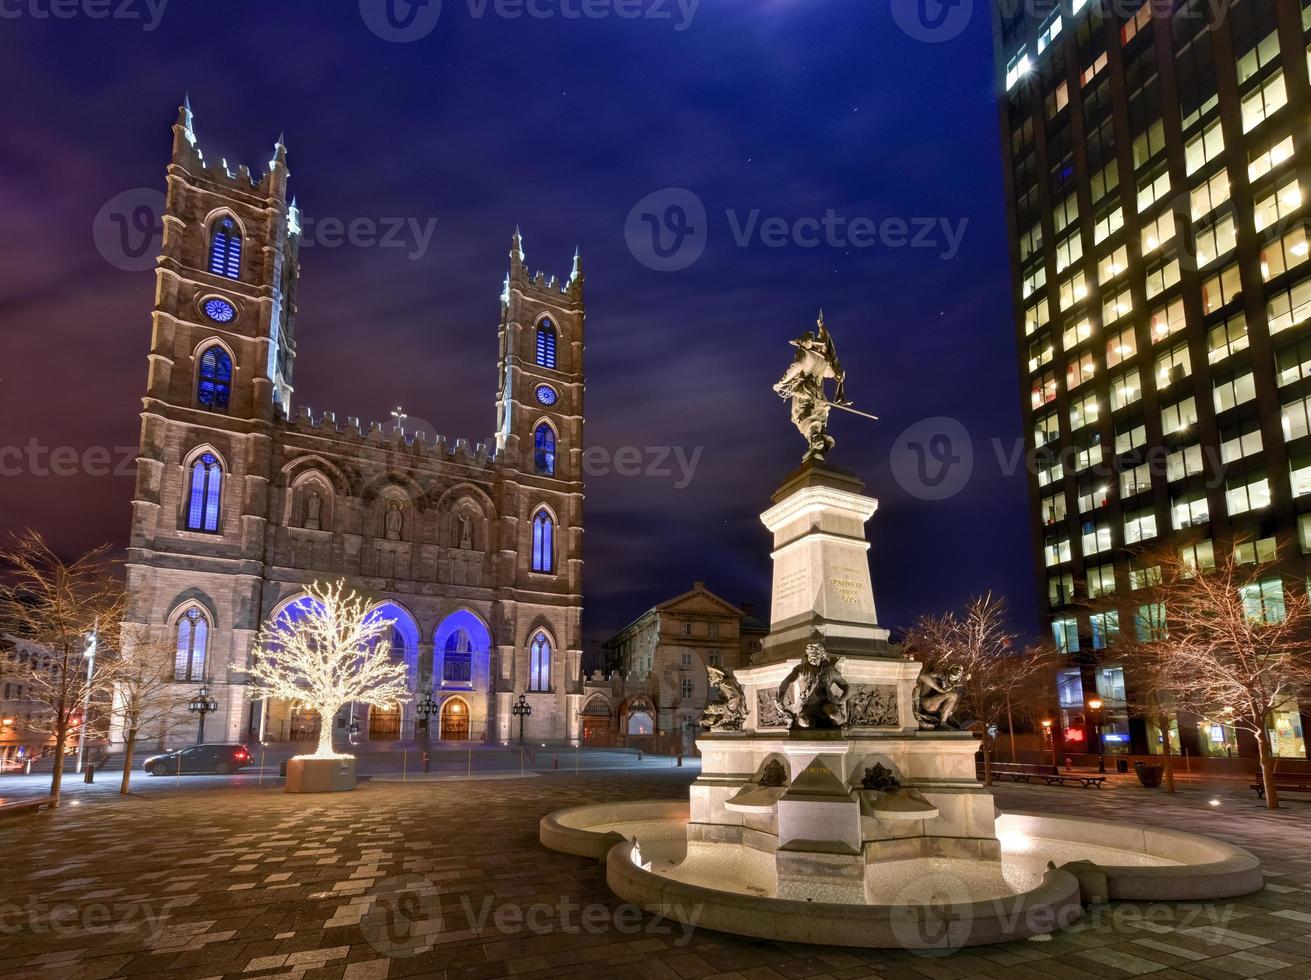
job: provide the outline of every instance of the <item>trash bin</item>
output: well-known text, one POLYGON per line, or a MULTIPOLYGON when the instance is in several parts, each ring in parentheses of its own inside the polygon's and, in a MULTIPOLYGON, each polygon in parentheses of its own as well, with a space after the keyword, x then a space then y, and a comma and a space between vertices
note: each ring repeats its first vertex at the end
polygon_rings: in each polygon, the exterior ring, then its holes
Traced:
POLYGON ((1141 784, 1147 788, 1158 788, 1162 782, 1164 770, 1164 766, 1157 764, 1148 765, 1140 761, 1134 764, 1136 774, 1141 784))
POLYGON ((1118 773, 1123 774, 1127 774, 1129 770, 1128 760, 1122 758, 1116 759, 1116 768, 1118 773))

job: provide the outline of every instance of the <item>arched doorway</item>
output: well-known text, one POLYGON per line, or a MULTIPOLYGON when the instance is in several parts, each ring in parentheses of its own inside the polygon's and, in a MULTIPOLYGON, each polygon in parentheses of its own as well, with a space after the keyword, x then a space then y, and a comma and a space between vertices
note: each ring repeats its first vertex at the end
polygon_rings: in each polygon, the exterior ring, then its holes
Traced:
POLYGON ((613 713, 609 703, 602 697, 598 696, 591 699, 584 708, 581 714, 582 720, 582 735, 584 743, 601 744, 610 744, 613 737, 613 713))
POLYGON ((445 700, 442 705, 440 717, 440 740, 461 741, 468 740, 470 736, 470 712, 468 704, 461 698, 453 697, 445 700))
POLYGON ((401 707, 396 704, 386 707, 371 706, 369 710, 369 739, 376 741, 395 741, 400 738, 401 716, 401 707))

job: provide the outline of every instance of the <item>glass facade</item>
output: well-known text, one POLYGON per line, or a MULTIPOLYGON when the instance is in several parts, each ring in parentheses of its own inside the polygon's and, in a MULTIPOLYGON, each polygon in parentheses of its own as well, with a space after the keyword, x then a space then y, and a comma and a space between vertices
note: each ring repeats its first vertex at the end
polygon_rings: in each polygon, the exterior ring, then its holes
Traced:
MULTIPOLYGON (((1165 740, 1155 727, 1128 717, 1123 681, 1106 677, 1121 637, 1143 640, 1159 637, 1169 618, 1140 591, 1153 580, 1133 559, 1141 550, 1169 546, 1201 569, 1214 566, 1218 549, 1240 543, 1239 560, 1256 563, 1278 554, 1292 579, 1306 582, 1311 516, 1311 260, 1306 201, 1311 189, 1311 2, 1185 0, 1166 4, 1068 0, 1042 6, 994 4, 998 83, 1025 431, 1033 464, 1030 475, 1035 562, 1052 637, 1069 660, 1057 683, 1064 729, 1093 734, 1068 673, 1103 699, 1102 728, 1107 750, 1161 751, 1165 740)), ((1173 739, 1191 754, 1237 755, 1234 733, 1188 719, 1173 739)), ((1277 574, 1243 594, 1250 616, 1272 621, 1283 614, 1285 597, 1277 574)), ((1306 750, 1296 706, 1272 720, 1282 754, 1306 750)))

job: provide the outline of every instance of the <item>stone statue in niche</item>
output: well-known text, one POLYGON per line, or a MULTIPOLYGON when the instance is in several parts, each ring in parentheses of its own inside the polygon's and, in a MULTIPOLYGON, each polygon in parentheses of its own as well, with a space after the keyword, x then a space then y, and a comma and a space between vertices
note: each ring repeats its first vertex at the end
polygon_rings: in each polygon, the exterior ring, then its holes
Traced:
POLYGON ((790 721, 791 730, 841 728, 846 720, 846 701, 850 687, 841 674, 837 661, 828 654, 822 641, 814 640, 808 644, 802 661, 789 672, 777 689, 777 697, 790 721))
POLYGON ((466 513, 461 512, 457 514, 457 521, 459 533, 459 548, 463 550, 472 550, 473 546, 472 533, 472 523, 469 517, 466 513))
POLYGON ((398 502, 393 501, 388 505, 384 521, 386 539, 394 541, 401 540, 403 524, 403 514, 401 506, 398 502))
POLYGON ((707 671, 711 686, 717 690, 722 700, 716 703, 707 704, 699 723, 703 730, 713 732, 740 732, 743 728, 747 712, 745 694, 740 684, 730 675, 714 666, 708 666, 707 671))
POLYGON ((921 729, 959 729, 959 725, 953 720, 953 713, 961 698, 965 681, 969 679, 962 666, 956 665, 944 670, 921 670, 914 695, 914 713, 921 729))
POLYGON ((322 498, 317 491, 310 491, 306 501, 305 527, 308 529, 319 530, 321 526, 322 498))

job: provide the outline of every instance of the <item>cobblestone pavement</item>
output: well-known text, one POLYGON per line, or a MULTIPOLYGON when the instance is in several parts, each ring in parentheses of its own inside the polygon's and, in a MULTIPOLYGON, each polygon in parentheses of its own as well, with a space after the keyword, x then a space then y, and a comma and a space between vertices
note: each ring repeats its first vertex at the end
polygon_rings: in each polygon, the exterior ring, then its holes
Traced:
POLYGON ((1111 817, 1205 832, 1249 847, 1266 862, 1268 886, 1253 897, 1213 904, 1116 904, 1090 910, 1081 923, 1049 940, 969 950, 938 959, 900 951, 857 951, 752 941, 665 922, 624 907, 608 892, 598 863, 543 850, 537 842, 537 819, 554 808, 606 799, 681 797, 692 773, 648 772, 544 775, 540 778, 418 784, 367 782, 354 793, 328 797, 288 797, 276 787, 209 789, 164 796, 110 799, 0 823, 0 975, 86 980, 124 976, 163 977, 324 978, 562 976, 669 978, 948 978, 1311 977, 1311 805, 1303 803, 1270 815, 1237 790, 1186 790, 1174 799, 1127 784, 1103 790, 999 786, 1002 807, 1111 817))

